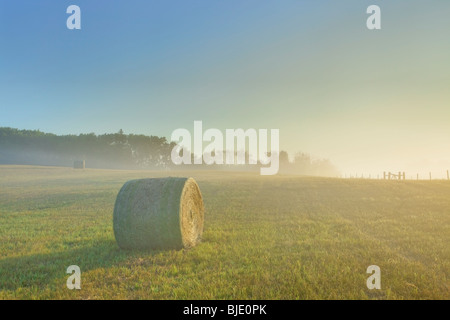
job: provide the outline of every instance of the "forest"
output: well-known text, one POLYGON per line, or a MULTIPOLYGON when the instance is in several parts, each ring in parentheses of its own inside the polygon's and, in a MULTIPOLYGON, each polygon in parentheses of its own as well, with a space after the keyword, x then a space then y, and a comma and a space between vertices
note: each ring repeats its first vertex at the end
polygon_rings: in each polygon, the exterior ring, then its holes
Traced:
MULTIPOLYGON (((175 145, 164 137, 140 135, 136 134, 125 134, 122 129, 115 133, 97 135, 93 133, 74 135, 58 135, 37 130, 22 130, 6 127, 0 127, 0 164, 29 165, 56 166, 72 167, 75 160, 86 160, 86 168, 119 169, 136 169, 167 170, 182 169, 186 170, 199 169, 253 171, 259 169, 259 165, 199 165, 187 167, 173 164, 171 160, 171 152, 175 145)), ((298 153, 291 159, 286 151, 281 151, 279 156, 280 162, 280 173, 336 177, 340 173, 328 159, 313 159, 308 153, 298 153)))

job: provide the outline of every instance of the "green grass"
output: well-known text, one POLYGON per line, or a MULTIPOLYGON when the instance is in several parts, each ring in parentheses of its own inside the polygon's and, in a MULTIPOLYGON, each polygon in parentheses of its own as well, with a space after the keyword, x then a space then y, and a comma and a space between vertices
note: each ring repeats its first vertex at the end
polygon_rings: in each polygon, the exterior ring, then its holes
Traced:
POLYGON ((449 299, 450 241, 450 181, 395 181, 353 180, 280 176, 270 177, 247 173, 211 172, 172 173, 141 171, 79 170, 56 168, 13 166, 0 166, 0 299, 449 299), (194 176, 200 187, 206 203, 204 241, 192 250, 146 251, 122 251, 116 245, 112 229, 112 215, 115 198, 123 183, 131 179, 170 175, 194 176), (66 268, 73 264, 80 266, 82 274, 81 290, 66 289, 66 268), (381 290, 368 290, 366 286, 366 268, 373 263, 381 268, 381 290))

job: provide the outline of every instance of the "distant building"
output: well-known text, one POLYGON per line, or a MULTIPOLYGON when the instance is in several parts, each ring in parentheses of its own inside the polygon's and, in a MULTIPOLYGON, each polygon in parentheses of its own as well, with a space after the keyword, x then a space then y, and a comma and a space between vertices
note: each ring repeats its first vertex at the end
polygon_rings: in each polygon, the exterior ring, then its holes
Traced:
POLYGON ((77 160, 75 161, 74 162, 74 169, 85 169, 85 160, 77 160))

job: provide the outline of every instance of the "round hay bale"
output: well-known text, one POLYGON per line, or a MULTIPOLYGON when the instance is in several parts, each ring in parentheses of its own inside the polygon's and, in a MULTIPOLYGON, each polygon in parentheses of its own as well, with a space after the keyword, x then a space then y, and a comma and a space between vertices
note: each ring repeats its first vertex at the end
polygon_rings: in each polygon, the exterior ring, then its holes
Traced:
POLYGON ((199 187, 193 178, 170 178, 160 178, 133 180, 126 182, 120 191, 116 199, 113 218, 114 234, 119 247, 126 249, 177 249, 194 247, 200 240, 203 231, 204 211, 203 199, 199 187))

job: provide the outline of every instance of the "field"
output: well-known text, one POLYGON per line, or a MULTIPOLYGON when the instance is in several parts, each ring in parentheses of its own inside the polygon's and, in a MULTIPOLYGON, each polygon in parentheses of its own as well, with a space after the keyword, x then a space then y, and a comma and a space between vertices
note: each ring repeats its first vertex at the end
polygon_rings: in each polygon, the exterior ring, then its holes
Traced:
POLYGON ((0 166, 0 299, 450 299, 450 181, 393 181, 319 178, 286 176, 261 176, 249 173, 213 172, 177 172, 123 171, 17 166, 0 166), (193 249, 176 251, 124 251, 117 248, 112 229, 112 215, 115 198, 122 184, 130 179, 168 175, 193 176, 202 190, 206 210, 203 242, 193 249), (368 265, 378 265, 381 269, 381 290, 368 290, 366 285, 368 265), (78 265, 81 269, 81 290, 69 290, 66 286, 68 265, 78 265))

